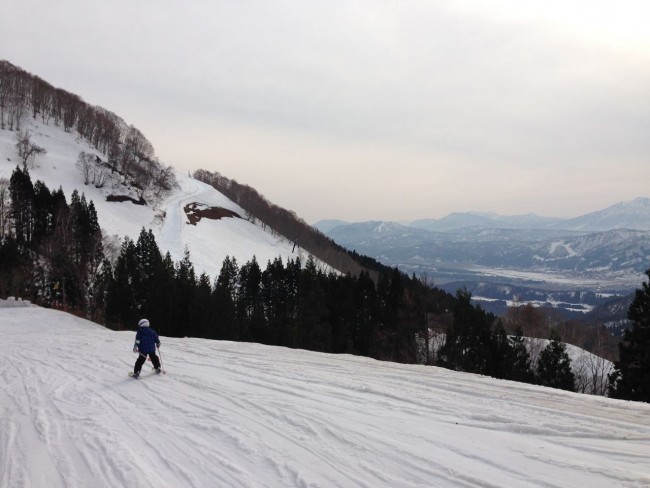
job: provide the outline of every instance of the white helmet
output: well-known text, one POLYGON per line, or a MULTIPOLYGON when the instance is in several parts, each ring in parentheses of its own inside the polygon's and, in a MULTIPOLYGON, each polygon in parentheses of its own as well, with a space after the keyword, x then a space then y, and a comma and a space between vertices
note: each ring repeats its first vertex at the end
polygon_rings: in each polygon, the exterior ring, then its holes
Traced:
POLYGON ((138 324, 139 327, 149 327, 149 321, 146 319, 141 319, 138 324))

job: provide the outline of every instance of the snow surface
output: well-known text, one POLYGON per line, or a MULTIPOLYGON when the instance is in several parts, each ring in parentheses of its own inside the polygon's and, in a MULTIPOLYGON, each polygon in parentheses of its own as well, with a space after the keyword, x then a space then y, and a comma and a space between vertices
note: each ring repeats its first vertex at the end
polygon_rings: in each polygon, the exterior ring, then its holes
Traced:
MULTIPOLYGON (((174 261, 181 261, 187 248, 198 275, 204 271, 212 279, 216 278, 226 256, 235 257, 241 266, 255 257, 262 268, 269 262, 280 256, 285 263, 290 259, 300 258, 304 265, 310 253, 281 237, 247 220, 245 211, 212 187, 187 176, 177 175, 179 186, 158 202, 149 197, 147 206, 137 205, 130 202, 108 202, 105 197, 110 194, 129 194, 123 187, 114 187, 109 184, 99 190, 90 184, 85 186, 77 161, 80 151, 97 155, 104 161, 106 156, 97 151, 84 140, 53 125, 47 125, 28 117, 23 121, 24 128, 30 131, 32 142, 46 149, 48 153, 37 157, 33 168, 28 168, 33 184, 39 179, 45 182, 51 191, 62 187, 68 202, 74 189, 85 194, 87 200, 92 200, 96 208, 100 225, 107 235, 122 238, 126 235, 136 241, 142 228, 151 229, 162 252, 169 251, 174 261), (225 218, 218 220, 203 219, 196 225, 191 225, 183 210, 184 206, 192 202, 231 210, 243 218, 225 218)), ((17 165, 23 165, 17 155, 16 142, 16 131, 0 130, 0 176, 9 179, 17 165)), ((326 269, 330 268, 317 260, 320 266, 326 269)))
POLYGON ((12 487, 310 487, 633 487, 650 486, 650 405, 577 394, 430 367, 379 362, 367 358, 325 354, 252 344, 162 337, 162 361, 169 374, 136 380, 126 377, 136 357, 130 352, 135 332, 115 332, 66 313, 33 307, 0 307, 0 487, 12 487))

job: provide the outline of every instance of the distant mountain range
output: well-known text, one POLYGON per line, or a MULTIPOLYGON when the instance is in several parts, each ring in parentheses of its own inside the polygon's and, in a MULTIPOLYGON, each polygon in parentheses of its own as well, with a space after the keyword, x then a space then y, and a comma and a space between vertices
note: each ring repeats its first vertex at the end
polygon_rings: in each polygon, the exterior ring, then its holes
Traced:
MULTIPOLYGON (((604 209, 595 211, 575 218, 563 219, 530 214, 506 216, 491 212, 472 212, 452 213, 439 219, 421 219, 410 222, 405 226, 439 232, 444 232, 474 227, 508 229, 547 229, 585 231, 606 231, 618 229, 650 230, 650 198, 640 197, 633 200, 618 203, 604 209)), ((326 234, 336 227, 352 223, 344 220, 320 220, 313 225, 326 234)))
POLYGON ((464 286, 496 312, 502 311, 512 299, 505 290, 520 297, 526 297, 538 304, 559 308, 572 313, 585 313, 597 306, 601 306, 609 297, 627 295, 644 281, 643 272, 650 267, 650 198, 637 198, 572 219, 554 219, 535 215, 503 216, 493 213, 454 213, 440 219, 417 220, 406 225, 395 222, 375 221, 352 223, 330 220, 317 223, 316 227, 339 244, 407 272, 426 276, 432 282, 451 292, 464 286))

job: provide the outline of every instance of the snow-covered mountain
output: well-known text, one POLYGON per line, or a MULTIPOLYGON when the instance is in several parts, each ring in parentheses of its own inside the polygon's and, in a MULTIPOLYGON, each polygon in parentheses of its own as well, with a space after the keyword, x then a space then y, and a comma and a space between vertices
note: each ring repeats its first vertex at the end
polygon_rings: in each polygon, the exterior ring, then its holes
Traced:
POLYGON ((650 198, 644 198, 640 197, 633 200, 625 202, 621 202, 602 210, 596 211, 585 215, 555 223, 550 225, 550 227, 559 228, 570 230, 591 231, 606 231, 616 229, 650 230, 650 198))
MULTIPOLYGON (((300 257, 304 264, 308 256, 307 252, 268 229, 247 220, 245 211, 212 187, 186 176, 178 175, 176 188, 159 198, 147 197, 147 205, 138 205, 130 201, 107 201, 108 195, 137 196, 130 189, 110 180, 103 188, 97 188, 91 184, 85 184, 77 159, 82 151, 104 159, 105 157, 85 141, 57 126, 46 124, 26 116, 22 128, 29 131, 33 142, 48 152, 36 158, 33 167, 28 168, 33 182, 40 179, 52 190, 62 188, 68 200, 75 189, 94 202, 101 228, 109 236, 137 238, 142 228, 151 228, 163 253, 169 251, 175 261, 182 260, 186 248, 198 273, 205 272, 211 279, 216 277, 226 256, 235 257, 239 263, 245 263, 255 257, 262 267, 269 261, 281 256, 284 261, 300 257), (190 223, 190 214, 198 215, 210 207, 227 211, 204 212, 207 216, 194 223, 190 223), (208 217, 210 213, 219 215, 218 219, 208 217)), ((18 157, 15 131, 0 130, 0 177, 9 179, 16 166, 22 163, 18 157)))
POLYGON ((323 233, 326 233, 336 227, 349 224, 349 222, 341 220, 335 219, 327 219, 325 220, 321 220, 312 225, 323 233))
POLYGON ((505 216, 494 213, 472 212, 456 212, 439 219, 423 219, 412 221, 409 225, 413 227, 442 232, 470 227, 498 228, 507 229, 541 229, 546 228, 551 225, 561 223, 560 219, 548 217, 544 217, 533 214, 520 215, 514 216, 505 216))
POLYGON ((419 268, 435 276, 435 270, 442 268, 461 271, 482 270, 497 275, 503 269, 504 276, 515 271, 534 274, 539 277, 547 273, 549 282, 554 280, 553 275, 559 275, 587 282, 598 279, 625 286, 637 286, 642 280, 642 274, 650 264, 650 232, 621 229, 604 232, 588 233, 560 230, 526 230, 483 228, 469 228, 445 232, 434 232, 405 226, 392 222, 377 222, 373 221, 336 227, 326 234, 346 247, 371 256, 389 265, 395 265, 412 270, 419 268), (625 281, 626 275, 631 281, 625 281))
POLYGON ((135 333, 112 331, 62 312, 34 307, 7 308, 0 306, 0 487, 84 488, 89 486, 116 487, 347 487, 577 487, 650 486, 647 458, 650 453, 650 405, 578 394, 424 366, 397 364, 344 355, 332 355, 253 344, 162 337, 162 361, 168 374, 134 380, 126 376, 135 359, 130 351, 135 333))
POLYGON ((602 305, 612 296, 626 296, 644 281, 644 271, 650 267, 650 231, 624 229, 596 232, 585 232, 557 229, 507 229, 492 227, 470 227, 442 232, 436 232, 392 222, 372 221, 337 226, 325 234, 343 246, 374 258, 386 265, 395 266, 410 274, 425 275, 439 287, 453 293, 459 288, 468 288, 486 309, 497 314, 505 312, 515 293, 524 301, 558 309, 566 317, 581 317, 595 307, 602 305))
POLYGON ((510 229, 553 229, 583 231, 607 231, 617 229, 650 230, 650 198, 640 197, 630 201, 621 202, 601 210, 595 211, 575 218, 567 219, 539 216, 534 214, 516 215, 502 215, 492 212, 456 212, 439 219, 421 219, 410 222, 410 226, 432 231, 445 232, 471 227, 510 229))

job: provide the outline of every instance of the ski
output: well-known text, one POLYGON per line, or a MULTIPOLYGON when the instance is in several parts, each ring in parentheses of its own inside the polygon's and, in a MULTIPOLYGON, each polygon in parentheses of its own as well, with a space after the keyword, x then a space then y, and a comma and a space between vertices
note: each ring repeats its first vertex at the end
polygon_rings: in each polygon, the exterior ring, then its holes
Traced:
POLYGON ((128 375, 128 376, 133 378, 138 379, 145 376, 154 376, 156 375, 167 374, 166 371, 162 370, 160 372, 156 372, 154 369, 152 372, 144 374, 141 372, 139 376, 135 376, 134 372, 129 370, 128 375))

